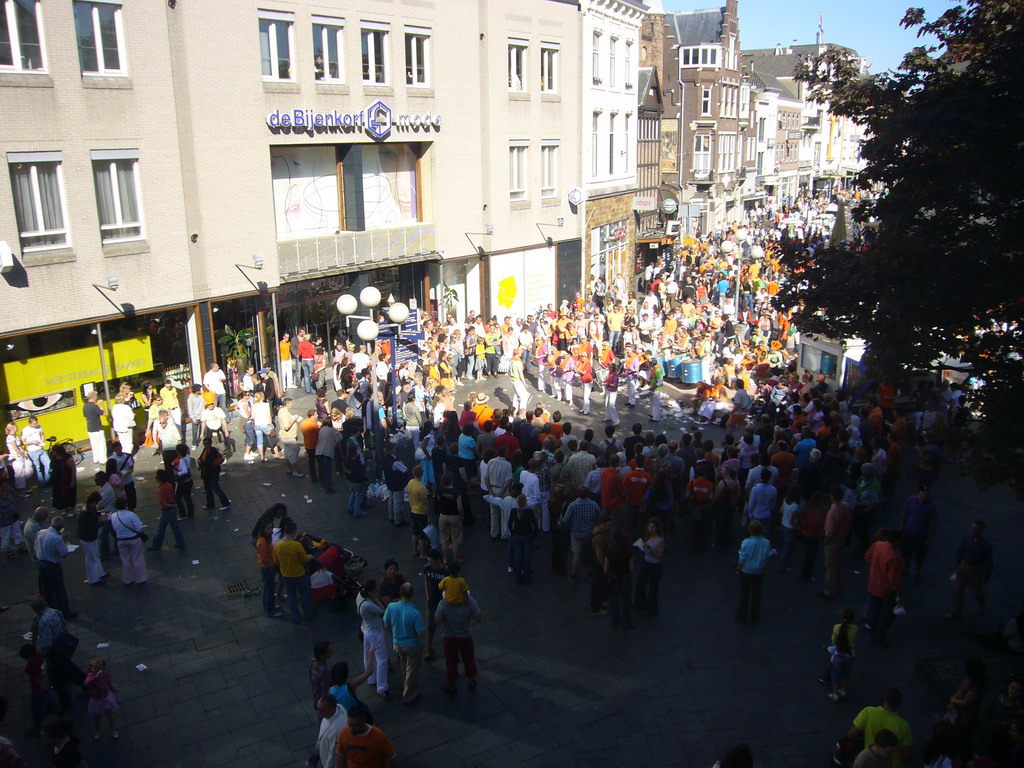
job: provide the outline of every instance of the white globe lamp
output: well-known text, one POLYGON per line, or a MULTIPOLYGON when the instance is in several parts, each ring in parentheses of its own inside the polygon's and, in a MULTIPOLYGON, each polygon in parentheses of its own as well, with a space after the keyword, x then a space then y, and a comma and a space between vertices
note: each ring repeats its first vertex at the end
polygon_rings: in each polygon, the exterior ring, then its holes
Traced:
POLYGON ((368 286, 360 291, 359 300, 366 308, 375 308, 381 303, 382 297, 381 292, 376 287, 368 286))
POLYGON ((339 313, 343 315, 350 315, 356 312, 358 308, 358 302, 355 296, 348 294, 343 294, 336 300, 336 306, 339 313))
POLYGON ((357 327, 357 334, 360 339, 365 342, 372 342, 377 338, 379 331, 378 325, 373 320, 362 320, 357 327))
POLYGON ((408 319, 410 312, 408 306, 401 302, 395 302, 390 304, 388 311, 388 315, 392 323, 402 324, 408 319))
POLYGON ((755 259, 761 259, 764 255, 764 249, 759 245, 755 245, 751 247, 750 252, 751 257, 755 259))
POLYGON ((737 241, 741 243, 746 242, 749 238, 749 231, 745 228, 739 228, 735 233, 737 241))
POLYGON ((732 252, 735 248, 735 244, 731 241, 727 240, 722 242, 720 248, 722 252, 727 254, 732 252))

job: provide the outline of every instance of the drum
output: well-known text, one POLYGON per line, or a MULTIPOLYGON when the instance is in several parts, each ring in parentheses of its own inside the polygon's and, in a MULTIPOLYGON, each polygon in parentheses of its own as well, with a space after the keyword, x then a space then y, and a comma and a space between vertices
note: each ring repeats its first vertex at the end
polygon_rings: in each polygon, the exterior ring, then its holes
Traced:
POLYGON ((684 384, 693 385, 703 381, 703 368, 701 360, 692 358, 686 358, 679 361, 681 369, 681 377, 684 384))

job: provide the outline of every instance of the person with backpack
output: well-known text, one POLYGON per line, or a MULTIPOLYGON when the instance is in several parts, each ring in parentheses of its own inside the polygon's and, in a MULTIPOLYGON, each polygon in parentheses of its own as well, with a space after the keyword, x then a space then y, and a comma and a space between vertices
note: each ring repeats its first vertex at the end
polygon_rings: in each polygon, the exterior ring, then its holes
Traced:
POLYGON ((203 482, 206 498, 206 503, 203 509, 210 510, 214 509, 214 494, 218 497, 221 503, 220 510, 225 511, 230 508, 231 502, 220 486, 219 478, 225 458, 221 452, 214 446, 212 436, 206 436, 203 441, 203 449, 198 460, 200 475, 203 482))

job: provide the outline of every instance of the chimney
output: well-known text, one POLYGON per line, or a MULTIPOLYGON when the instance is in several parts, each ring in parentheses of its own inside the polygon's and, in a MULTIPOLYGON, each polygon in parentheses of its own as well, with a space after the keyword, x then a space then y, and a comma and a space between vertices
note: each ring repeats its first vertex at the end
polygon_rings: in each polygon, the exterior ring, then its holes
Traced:
POLYGON ((793 52, 793 45, 797 44, 797 40, 793 38, 790 45, 786 47, 788 48, 786 50, 786 54, 792 54, 793 52))
POLYGON ((782 55, 783 51, 780 43, 777 43, 777 44, 775 48, 774 55, 782 55))

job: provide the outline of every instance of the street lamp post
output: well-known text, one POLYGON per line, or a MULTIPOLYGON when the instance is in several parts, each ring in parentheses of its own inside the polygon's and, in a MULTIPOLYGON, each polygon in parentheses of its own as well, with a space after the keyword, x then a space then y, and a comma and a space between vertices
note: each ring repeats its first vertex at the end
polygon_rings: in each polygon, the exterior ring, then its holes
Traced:
MULTIPOLYGON (((382 295, 376 287, 369 286, 361 290, 358 301, 350 294, 344 294, 337 299, 336 307, 345 320, 356 319, 361 320, 356 329, 357 336, 375 353, 375 341, 380 337, 390 339, 390 369, 392 424, 397 424, 397 407, 398 389, 396 348, 400 335, 401 326, 409 317, 409 307, 401 302, 390 302, 386 312, 390 322, 381 324, 374 319, 373 314, 382 302, 382 295), (368 312, 367 316, 355 314, 361 304, 368 312)), ((378 468, 383 449, 383 430, 379 428, 379 418, 376 405, 377 385, 375 354, 371 354, 370 372, 371 376, 371 394, 372 402, 367 404, 370 410, 368 416, 364 414, 367 423, 374 434, 374 442, 378 468)))

